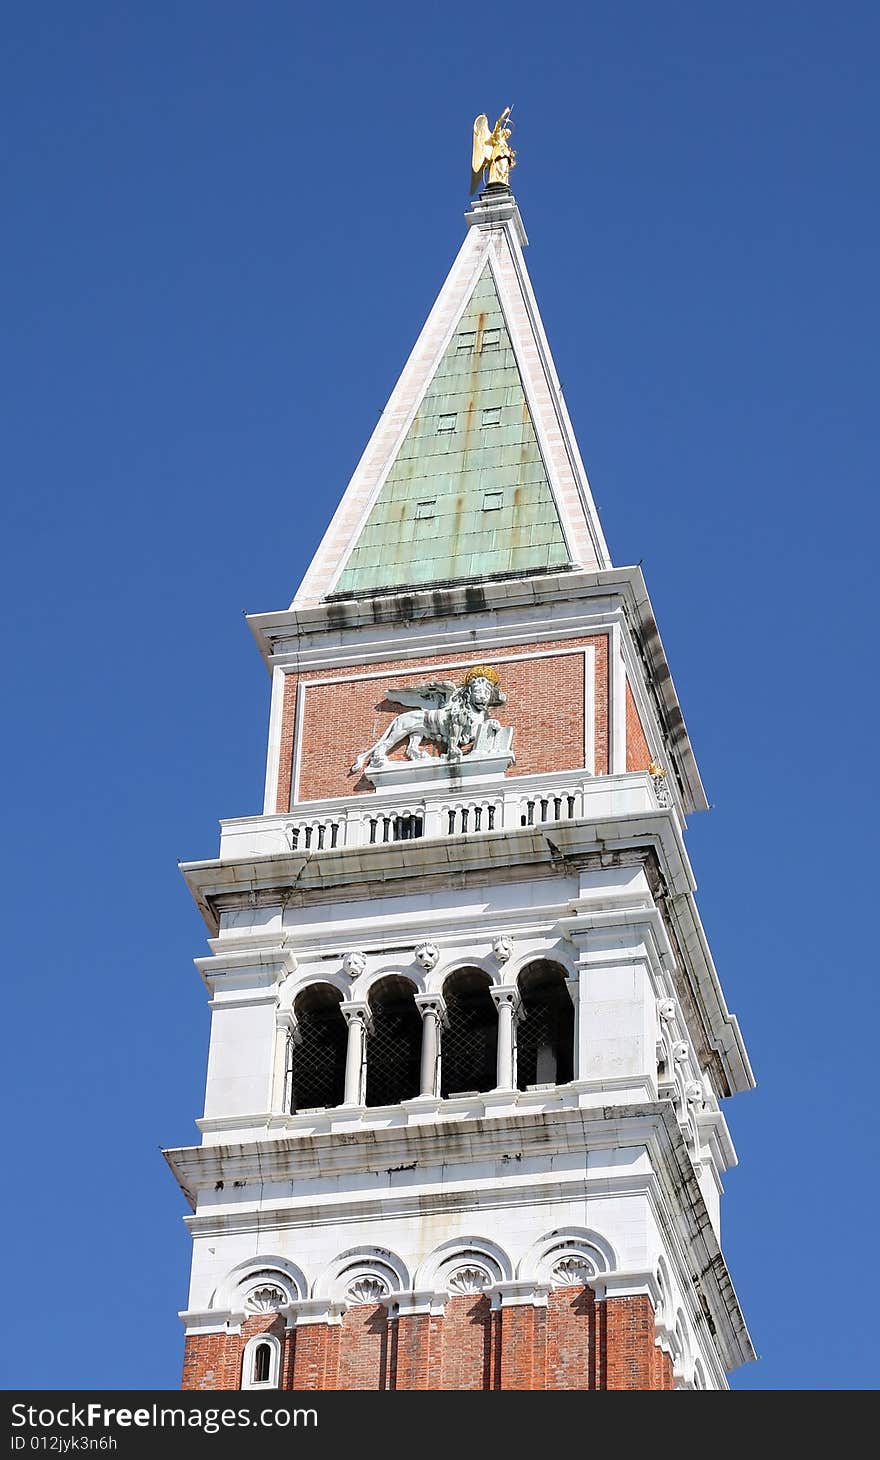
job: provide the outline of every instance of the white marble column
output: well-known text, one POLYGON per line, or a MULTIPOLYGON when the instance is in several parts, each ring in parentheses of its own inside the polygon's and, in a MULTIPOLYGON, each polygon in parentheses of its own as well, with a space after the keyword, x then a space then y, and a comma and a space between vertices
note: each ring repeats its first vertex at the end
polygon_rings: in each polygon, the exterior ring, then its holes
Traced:
POLYGON ((498 1011, 497 1061, 496 1088, 503 1090, 514 1089, 514 1035, 515 1021, 521 1007, 519 989, 514 985, 491 988, 490 993, 498 1011))
POLYGON ((365 1036, 371 1029, 371 1023, 369 1007, 366 1002, 353 1002, 341 1003, 341 1011, 347 1022, 348 1030, 345 1071, 344 1104, 360 1106, 364 1104, 366 1071, 365 1048, 365 1036))
POLYGON ((436 1097, 439 1092, 438 1070, 439 1066, 440 1028, 445 1016, 445 1004, 441 995, 415 995, 415 1001, 422 1018, 422 1036, 420 1074, 420 1097, 436 1097))
POLYGON ((579 1080, 581 1067, 579 1041, 580 1011, 580 1001, 579 978, 575 977, 565 979, 565 985, 573 1006, 573 1071, 572 1076, 574 1080, 579 1080))
POLYGON ((293 1075, 293 1063, 295 1046, 301 1042, 302 1037, 295 1014, 291 1008, 276 1012, 276 1044, 275 1077, 273 1083, 273 1103, 272 1108, 274 1113, 292 1113, 293 1075))

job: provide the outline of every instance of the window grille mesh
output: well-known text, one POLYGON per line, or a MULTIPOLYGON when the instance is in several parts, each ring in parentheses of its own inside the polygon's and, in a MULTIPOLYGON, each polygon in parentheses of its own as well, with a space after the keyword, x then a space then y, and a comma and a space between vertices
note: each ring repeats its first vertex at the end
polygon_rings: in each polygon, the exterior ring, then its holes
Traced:
POLYGON ((492 1090, 496 1083, 497 1035, 497 1012, 489 992, 489 981, 484 974, 467 971, 450 979, 444 988, 448 1022, 441 1035, 441 1095, 445 1097, 458 1092, 492 1090))
POLYGON ((413 999, 413 988, 404 981, 384 981, 374 989, 371 1005, 373 1032, 367 1036, 366 1105, 371 1106, 395 1104, 418 1095, 420 1086, 421 1018, 413 999))
POLYGON ((522 1091, 530 1085, 547 1083, 562 1084, 573 1079, 573 1050, 574 1010, 560 970, 552 964, 537 963, 524 970, 519 983, 523 1006, 523 1012, 517 1028, 517 1085, 522 1091))
POLYGON ((295 1010, 300 1038, 293 1048, 291 1056, 291 1108, 292 1112, 317 1107, 332 1107, 342 1103, 344 1095, 344 1078, 347 1037, 347 1027, 340 1011, 338 991, 323 986, 305 991, 296 1002, 295 1010))

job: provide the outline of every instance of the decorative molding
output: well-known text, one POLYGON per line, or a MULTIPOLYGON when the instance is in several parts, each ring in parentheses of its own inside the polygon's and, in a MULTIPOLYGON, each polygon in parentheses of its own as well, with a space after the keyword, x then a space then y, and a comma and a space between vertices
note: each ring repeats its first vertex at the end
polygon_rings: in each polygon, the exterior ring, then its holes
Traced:
POLYGON ((314 1296, 328 1298, 344 1304, 356 1304, 381 1302, 400 1292, 409 1290, 411 1286, 407 1269, 399 1257, 388 1249, 363 1247, 340 1254, 321 1275, 315 1285, 314 1296))
POLYGON ((512 1278, 512 1265, 506 1252, 494 1242, 481 1237, 458 1237, 444 1243, 426 1258, 416 1274, 415 1287, 427 1291, 445 1291, 457 1296, 463 1293, 480 1291, 512 1278))
POLYGON ((352 1282, 346 1290, 346 1297, 348 1301, 356 1305, 378 1303, 388 1296, 390 1290, 387 1282, 383 1279, 373 1275, 365 1275, 352 1282))
POLYGON ((493 1276, 486 1268, 475 1264, 468 1264, 455 1269, 446 1276, 446 1286, 449 1292, 455 1295, 473 1294, 480 1293, 494 1281, 493 1276))
POLYGON ((277 1285, 271 1284, 265 1284, 251 1290, 247 1295, 245 1301, 245 1310, 252 1314, 266 1314, 277 1311, 288 1304, 290 1300, 289 1295, 277 1285))
POLYGON ((550 1272, 551 1285, 555 1288, 586 1285, 596 1275, 596 1270, 592 1262, 582 1254, 572 1254, 561 1259, 554 1264, 550 1272))
POLYGON ((609 1242, 597 1233, 585 1228, 569 1228, 557 1230, 538 1240, 521 1261, 516 1275, 523 1280, 536 1280, 554 1287, 588 1283, 595 1286, 596 1280, 607 1277, 617 1267, 616 1256, 609 1242))
POLYGON ((253 1314, 277 1311, 305 1297, 308 1287, 305 1277, 299 1268, 285 1259, 270 1254, 252 1257, 231 1270, 218 1285, 211 1299, 210 1307, 212 1311, 236 1312, 253 1314))

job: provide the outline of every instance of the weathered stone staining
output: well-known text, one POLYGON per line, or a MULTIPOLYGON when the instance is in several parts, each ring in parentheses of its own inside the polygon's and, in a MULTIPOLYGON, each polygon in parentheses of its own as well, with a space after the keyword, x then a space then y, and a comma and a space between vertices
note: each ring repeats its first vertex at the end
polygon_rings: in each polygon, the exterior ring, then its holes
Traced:
POLYGON ((273 681, 263 814, 222 822, 219 856, 182 869, 208 927, 211 953, 196 962, 211 997, 211 1040, 200 1144, 165 1152, 190 1207, 193 1251, 183 1386, 194 1389, 725 1389, 727 1372, 754 1354, 720 1246, 720 1183, 735 1159, 722 1102, 754 1082, 736 1019, 729 1013, 699 917, 684 839, 686 818, 708 806, 640 569, 612 566, 524 262, 525 231, 510 188, 495 180, 469 209, 465 241, 290 609, 249 620, 273 681))

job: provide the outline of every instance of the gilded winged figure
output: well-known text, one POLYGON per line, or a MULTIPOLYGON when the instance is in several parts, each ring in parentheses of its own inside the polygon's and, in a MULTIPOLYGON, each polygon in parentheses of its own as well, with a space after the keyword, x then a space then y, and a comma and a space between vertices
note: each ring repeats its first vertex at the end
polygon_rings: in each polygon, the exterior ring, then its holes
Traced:
POLYGON ((488 182, 508 185, 510 172, 516 164, 514 150, 509 144, 513 124, 508 125, 512 109, 509 105, 503 111, 490 132, 487 114, 482 114, 474 121, 471 179, 471 194, 475 194, 488 167, 488 182))

